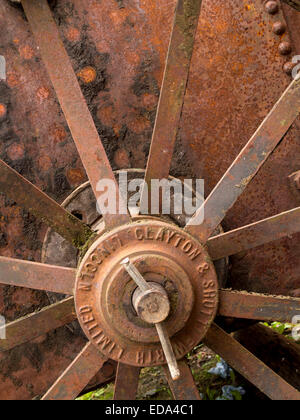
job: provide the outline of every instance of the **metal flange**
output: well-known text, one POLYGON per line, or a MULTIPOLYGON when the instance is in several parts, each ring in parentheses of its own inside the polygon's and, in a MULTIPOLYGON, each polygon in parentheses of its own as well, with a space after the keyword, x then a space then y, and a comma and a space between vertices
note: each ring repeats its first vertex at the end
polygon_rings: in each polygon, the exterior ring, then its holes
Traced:
POLYGON ((176 358, 180 359, 197 345, 205 335, 216 314, 218 302, 218 282, 215 268, 206 251, 194 238, 180 228, 164 222, 145 220, 118 228, 97 239, 84 257, 79 267, 75 290, 76 309, 81 327, 90 341, 94 343, 101 352, 111 359, 135 366, 154 366, 166 363, 155 327, 143 321, 134 310, 132 299, 137 286, 120 263, 128 256, 146 280, 161 285, 167 292, 171 307, 169 316, 165 321, 166 329, 171 340, 176 358))

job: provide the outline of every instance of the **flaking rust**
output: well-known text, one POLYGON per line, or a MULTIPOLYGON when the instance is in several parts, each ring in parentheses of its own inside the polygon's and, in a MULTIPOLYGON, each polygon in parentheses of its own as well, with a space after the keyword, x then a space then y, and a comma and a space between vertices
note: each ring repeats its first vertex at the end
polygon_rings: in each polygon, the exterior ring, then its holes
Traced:
MULTIPOLYGON (((4 1, 0 2, 0 12, 7 26, 0 36, 8 68, 6 81, 0 81, 0 136, 3 140, 0 154, 1 190, 11 198, 1 197, 1 250, 0 269, 6 270, 7 284, 1 289, 4 312, 11 319, 32 310, 32 314, 7 324, 6 353, 0 361, 1 397, 33 398, 46 392, 43 399, 74 399, 90 381, 96 385, 106 380, 104 369, 108 357, 120 362, 117 374, 115 397, 135 397, 140 367, 164 364, 166 360, 154 326, 147 326, 131 303, 136 287, 119 263, 128 257, 146 281, 158 283, 168 296, 171 311, 165 321, 164 337, 169 337, 176 358, 180 359, 203 339, 254 385, 272 399, 300 399, 299 392, 212 322, 217 313, 237 319, 270 320, 274 317, 286 322, 299 308, 299 299, 280 296, 297 294, 299 287, 299 239, 299 209, 295 207, 286 177, 298 171, 297 124, 293 125, 297 115, 299 100, 298 84, 294 82, 278 104, 280 110, 264 118, 289 83, 299 27, 290 9, 283 14, 280 1, 253 0, 250 8, 237 1, 222 2, 191 0, 138 2, 134 0, 103 2, 50 2, 50 9, 46 0, 22 0, 27 21, 21 8, 4 1), (205 180, 208 194, 221 179, 216 189, 205 202, 206 212, 201 226, 182 228, 171 222, 138 216, 139 221, 131 220, 130 215, 103 215, 103 229, 96 234, 79 218, 85 214, 75 207, 73 216, 57 203, 74 188, 86 181, 82 160, 96 200, 98 177, 115 179, 111 162, 118 167, 135 166, 144 167, 152 133, 152 142, 146 175, 147 182, 154 178, 168 178, 171 166, 181 175, 188 171, 205 180), (32 263, 39 255, 38 245, 43 236, 28 211, 60 233, 52 241, 61 254, 59 267, 32 263), (229 286, 245 292, 220 290, 212 257, 231 257, 229 286), (75 316, 72 297, 47 307, 52 293, 74 294, 75 271, 75 308, 80 324, 60 328, 52 335, 50 330, 73 320, 75 316), (226 232, 209 238, 226 214, 226 232), (176 138, 180 146, 176 154, 179 165, 171 165, 176 138), (263 135, 251 137, 262 120, 263 135), (189 153, 193 166, 186 166, 183 157, 189 153), (64 242, 69 241, 72 252, 64 254, 64 242), (60 265, 75 265, 79 259, 79 267, 64 270, 60 265), (31 292, 29 287, 36 287, 49 293, 31 292), (176 17, 172 27, 172 15, 176 4, 176 17), (13 199, 28 210, 22 212, 13 199), (266 290, 271 295, 251 294, 266 290), (36 37, 30 37, 29 22, 36 37), (195 39, 195 57, 190 68, 195 39), (200 25, 196 28, 201 5, 200 25), (18 293, 19 285, 28 288, 18 293), (272 241, 272 245, 254 250, 272 241), (79 258, 72 244, 80 250, 79 258), (38 306, 46 307, 35 314, 38 306), (82 330, 90 342, 82 338, 82 330), (14 260, 13 255, 26 261, 14 260), (247 186, 247 193, 239 197, 247 186)), ((180 362, 180 379, 175 382, 167 375, 174 396, 179 399, 200 399, 189 365, 180 362)), ((299 0, 292 0, 292 6, 298 7, 299 0)))

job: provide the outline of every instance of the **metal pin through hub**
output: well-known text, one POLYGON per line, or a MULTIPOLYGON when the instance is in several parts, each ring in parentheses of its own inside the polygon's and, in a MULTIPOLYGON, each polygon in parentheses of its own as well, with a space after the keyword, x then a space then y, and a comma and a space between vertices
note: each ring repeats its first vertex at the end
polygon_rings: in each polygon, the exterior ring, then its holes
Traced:
POLYGON ((153 323, 155 326, 164 352, 170 372, 171 376, 173 380, 178 380, 180 376, 180 372, 168 333, 163 322, 168 317, 170 310, 170 305, 166 291, 159 285, 147 282, 135 266, 131 263, 129 258, 125 258, 121 263, 135 283, 137 284, 138 288, 133 297, 133 304, 138 315, 145 321, 149 323, 153 323))

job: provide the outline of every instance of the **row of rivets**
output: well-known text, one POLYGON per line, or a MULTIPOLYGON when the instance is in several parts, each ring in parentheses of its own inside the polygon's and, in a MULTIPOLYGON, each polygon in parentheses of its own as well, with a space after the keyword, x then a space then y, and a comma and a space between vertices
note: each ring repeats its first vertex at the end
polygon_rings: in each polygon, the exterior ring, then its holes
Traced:
MULTIPOLYGON (((267 13, 271 15, 275 15, 279 13, 280 9, 278 1, 272 0, 268 0, 264 6, 267 13)), ((290 41, 282 41, 279 45, 278 50, 281 56, 286 56, 292 53, 292 47, 290 41)), ((279 36, 283 35, 287 31, 287 27, 285 23, 281 21, 276 21, 273 25, 273 33, 279 36)), ((291 75, 293 69, 295 65, 293 62, 289 61, 284 64, 283 69, 286 74, 291 75)))

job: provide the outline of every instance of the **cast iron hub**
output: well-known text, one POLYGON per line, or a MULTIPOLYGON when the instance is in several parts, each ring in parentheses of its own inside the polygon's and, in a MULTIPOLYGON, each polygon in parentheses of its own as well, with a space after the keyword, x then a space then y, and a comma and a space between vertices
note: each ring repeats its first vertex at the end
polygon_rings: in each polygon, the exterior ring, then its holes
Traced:
POLYGON ((111 359, 135 366, 153 366, 167 363, 154 324, 148 323, 154 321, 155 310, 165 312, 163 316, 159 315, 157 322, 164 321, 176 358, 180 359, 197 345, 205 335, 215 317, 218 304, 218 281, 214 266, 203 246, 183 230, 174 225, 165 222, 145 220, 122 226, 99 237, 89 249, 80 264, 76 281, 75 294, 76 310, 80 324, 88 339, 96 345, 101 352, 111 359), (137 287, 121 263, 128 257, 147 282, 155 285, 160 301, 156 301, 158 307, 154 309, 155 301, 151 297, 150 319, 143 317, 136 303, 139 299, 137 287), (167 295, 168 309, 163 298, 163 293, 167 295))

